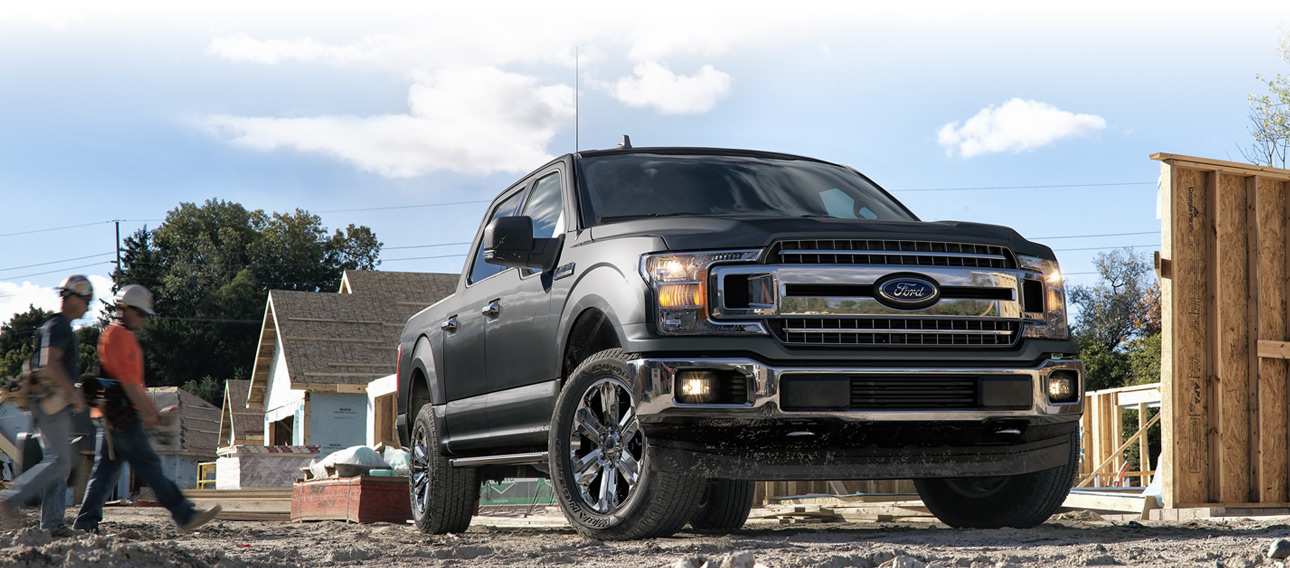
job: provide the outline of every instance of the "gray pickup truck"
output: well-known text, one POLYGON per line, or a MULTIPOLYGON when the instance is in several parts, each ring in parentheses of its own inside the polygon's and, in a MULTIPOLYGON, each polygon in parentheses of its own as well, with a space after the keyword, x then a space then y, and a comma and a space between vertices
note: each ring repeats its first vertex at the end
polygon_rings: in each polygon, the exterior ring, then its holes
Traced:
POLYGON ((1064 500, 1077 468, 1084 368, 1068 332, 1063 284, 1054 253, 1004 227, 962 222, 924 222, 863 174, 844 166, 787 154, 708 148, 632 148, 628 142, 617 149, 579 152, 559 157, 516 182, 494 199, 481 223, 455 293, 410 318, 400 338, 398 374, 399 435, 412 454, 410 497, 415 524, 425 533, 463 532, 472 518, 482 480, 548 476, 567 519, 580 534, 604 541, 668 536, 688 525, 699 531, 735 531, 747 520, 757 480, 912 479, 925 504, 940 520, 954 527, 1029 527, 1044 522, 1064 500))

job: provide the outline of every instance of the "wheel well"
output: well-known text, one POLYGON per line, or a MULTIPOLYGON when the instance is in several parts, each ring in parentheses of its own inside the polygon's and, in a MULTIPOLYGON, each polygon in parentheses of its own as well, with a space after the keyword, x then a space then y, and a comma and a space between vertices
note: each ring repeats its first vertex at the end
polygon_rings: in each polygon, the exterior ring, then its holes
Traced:
POLYGON ((426 379, 424 373, 419 369, 414 369, 409 382, 410 386, 407 411, 407 418, 409 426, 414 421, 422 405, 430 403, 430 395, 426 379))
POLYGON ((606 349, 621 348, 617 335, 613 327, 612 323, 604 313, 598 310, 590 309, 582 313, 575 322, 570 331, 563 358, 561 372, 561 377, 567 378, 582 361, 594 354, 606 349))

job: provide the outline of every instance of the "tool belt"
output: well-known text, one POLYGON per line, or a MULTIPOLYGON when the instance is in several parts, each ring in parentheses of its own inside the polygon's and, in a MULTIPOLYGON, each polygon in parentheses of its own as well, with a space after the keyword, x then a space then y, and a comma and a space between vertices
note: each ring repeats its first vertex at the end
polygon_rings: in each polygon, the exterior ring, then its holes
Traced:
POLYGON ((59 379, 53 376, 35 363, 35 354, 24 363, 18 376, 6 378, 0 388, 0 403, 13 402, 20 410, 29 410, 38 405, 45 414, 52 415, 67 407, 71 401, 65 390, 58 387, 51 382, 59 379))
POLYGON ((137 412, 128 398, 120 381, 114 379, 99 377, 88 377, 81 381, 81 388, 87 404, 100 409, 103 414, 105 423, 113 430, 125 430, 132 426, 136 420, 137 412))

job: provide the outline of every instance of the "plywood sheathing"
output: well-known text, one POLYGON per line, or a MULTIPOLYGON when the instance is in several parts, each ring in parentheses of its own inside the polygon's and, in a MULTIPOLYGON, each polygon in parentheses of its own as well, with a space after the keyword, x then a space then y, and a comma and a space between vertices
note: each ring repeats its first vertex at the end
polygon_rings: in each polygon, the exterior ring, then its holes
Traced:
POLYGON ((1287 183, 1290 170, 1158 153, 1151 158, 1162 162, 1162 254, 1162 299, 1164 332, 1162 357, 1163 501, 1168 508, 1217 504, 1284 505, 1288 492, 1287 401, 1286 320, 1287 183))

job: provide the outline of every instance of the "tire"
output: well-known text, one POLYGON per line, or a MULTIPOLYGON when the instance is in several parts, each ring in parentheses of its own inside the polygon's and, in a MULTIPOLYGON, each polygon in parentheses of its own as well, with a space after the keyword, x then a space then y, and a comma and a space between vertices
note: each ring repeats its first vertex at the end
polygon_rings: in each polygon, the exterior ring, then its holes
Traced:
POLYGON ((1071 433, 1069 440, 1070 454, 1066 465, 1037 472, 1012 476, 968 478, 914 479, 916 488, 925 505, 942 522, 955 528, 999 528, 1004 527, 1031 528, 1047 520, 1061 505, 1069 493, 1078 466, 1079 452, 1078 433, 1071 433))
POLYGON ((410 458, 409 496, 413 520, 418 529, 427 534, 459 533, 465 531, 470 523, 479 494, 479 486, 475 468, 454 468, 441 451, 439 436, 435 426, 432 406, 427 404, 422 406, 416 416, 411 435, 410 458))
POLYGON ((636 417, 629 370, 621 349, 600 351, 582 362, 572 374, 560 393, 553 416, 549 444, 549 467, 552 484, 565 516, 576 531, 586 537, 599 540, 628 540, 672 535, 686 524, 697 507, 704 487, 702 479, 694 476, 656 470, 651 462, 644 434, 636 417))
POLYGON ((696 531, 705 532, 727 532, 737 530, 745 523, 753 506, 755 491, 755 481, 712 479, 708 483, 699 506, 689 521, 690 526, 696 531))

